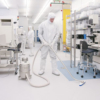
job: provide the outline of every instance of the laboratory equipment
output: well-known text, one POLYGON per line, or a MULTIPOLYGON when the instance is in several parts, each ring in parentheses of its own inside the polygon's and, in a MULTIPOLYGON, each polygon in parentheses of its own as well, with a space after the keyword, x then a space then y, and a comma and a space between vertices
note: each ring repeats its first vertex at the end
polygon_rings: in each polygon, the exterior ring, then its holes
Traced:
POLYGON ((91 25, 95 25, 99 24, 99 16, 96 14, 92 14, 94 15, 90 15, 89 18, 89 24, 91 25))
POLYGON ((95 43, 100 44, 100 34, 98 33, 92 33, 96 36, 95 37, 94 41, 95 39, 95 43))

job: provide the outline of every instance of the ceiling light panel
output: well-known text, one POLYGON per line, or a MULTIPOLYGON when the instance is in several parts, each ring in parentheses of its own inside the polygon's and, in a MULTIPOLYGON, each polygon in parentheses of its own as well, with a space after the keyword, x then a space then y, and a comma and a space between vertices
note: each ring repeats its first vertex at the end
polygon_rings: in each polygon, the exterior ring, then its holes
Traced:
POLYGON ((18 8, 17 5, 17 0, 7 0, 7 1, 9 4, 10 8, 14 9, 12 8, 18 8))
POLYGON ((2 9, 6 8, 6 7, 3 2, 4 1, 0 0, 0 8, 2 9))
POLYGON ((6 8, 9 9, 10 5, 9 7, 9 4, 7 0, 2 0, 3 3, 6 8))

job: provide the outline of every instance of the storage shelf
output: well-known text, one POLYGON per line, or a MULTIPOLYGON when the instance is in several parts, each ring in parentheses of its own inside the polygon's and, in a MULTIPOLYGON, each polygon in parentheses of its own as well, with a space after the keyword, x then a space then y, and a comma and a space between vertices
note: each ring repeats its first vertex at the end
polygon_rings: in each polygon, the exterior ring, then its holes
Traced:
POLYGON ((80 29, 76 29, 76 31, 83 30, 88 30, 88 28, 84 28, 80 29))
POLYGON ((76 21, 80 21, 90 18, 88 16, 84 17, 83 17, 76 20, 76 21))
MULTIPOLYGON (((76 19, 76 23, 78 21, 80 21, 90 18, 87 16, 85 17, 81 17, 83 18, 76 19)), ((67 23, 71 23, 72 22, 70 21, 67 23)), ((73 24, 74 22, 75 21, 72 21, 73 24)))

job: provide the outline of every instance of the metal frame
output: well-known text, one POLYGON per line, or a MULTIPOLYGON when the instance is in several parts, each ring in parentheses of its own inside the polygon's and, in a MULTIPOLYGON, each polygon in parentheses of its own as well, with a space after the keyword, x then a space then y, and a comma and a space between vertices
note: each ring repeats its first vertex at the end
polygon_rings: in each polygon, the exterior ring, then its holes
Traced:
MULTIPOLYGON (((76 22, 79 21, 86 19, 88 19, 88 17, 81 18, 77 20, 76 19, 76 15, 77 13, 75 9, 74 14, 74 21, 72 21, 72 17, 73 15, 71 13, 70 17, 71 15, 71 23, 70 21, 71 25, 71 37, 72 35, 72 23, 74 23, 74 47, 72 47, 72 36, 70 40, 71 40, 70 43, 71 43, 70 47, 71 46, 70 58, 71 62, 70 60, 70 66, 72 69, 72 48, 74 48, 74 67, 76 67, 76 37, 77 39, 76 31, 81 30, 89 30, 87 29, 80 29, 76 30, 76 22)), ((68 17, 69 17, 69 16, 68 15, 68 17)))
POLYGON ((74 11, 74 67, 76 67, 76 11, 74 11))
POLYGON ((72 48, 74 48, 74 67, 76 67, 76 11, 74 11, 74 47, 72 47, 72 13, 71 16, 71 33, 70 46, 71 50, 70 48, 70 66, 72 69, 72 48))
POLYGON ((72 69, 72 10, 71 12, 71 32, 70 45, 70 66, 72 69))

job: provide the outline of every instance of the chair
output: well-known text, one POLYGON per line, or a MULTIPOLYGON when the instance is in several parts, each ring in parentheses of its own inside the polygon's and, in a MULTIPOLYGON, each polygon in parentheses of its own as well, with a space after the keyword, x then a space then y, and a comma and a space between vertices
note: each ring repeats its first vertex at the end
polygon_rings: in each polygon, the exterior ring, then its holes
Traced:
POLYGON ((94 65, 91 63, 89 63, 90 54, 92 53, 93 55, 94 52, 98 52, 98 50, 90 49, 89 50, 88 45, 86 41, 80 41, 80 47, 81 51, 80 60, 81 60, 78 64, 78 70, 77 74, 79 74, 80 66, 83 65, 84 65, 82 69, 80 70, 83 70, 83 74, 81 76, 82 79, 84 77, 84 69, 85 63, 82 62, 82 57, 85 55, 87 58, 86 64, 87 70, 85 70, 86 74, 88 72, 86 71, 90 68, 88 67, 93 67, 94 69, 94 74, 93 78, 96 78, 96 73, 97 75, 96 70, 96 65, 94 65))
POLYGON ((20 42, 17 46, 17 48, 11 49, 13 48, 7 50, 9 51, 13 51, 14 53, 14 61, 11 60, 10 62, 12 65, 15 60, 16 62, 15 57, 15 53, 16 51, 20 51, 21 45, 21 44, 20 42))
POLYGON ((17 46, 17 48, 13 49, 12 48, 7 50, 10 51, 20 51, 21 45, 21 44, 20 42, 17 46))

